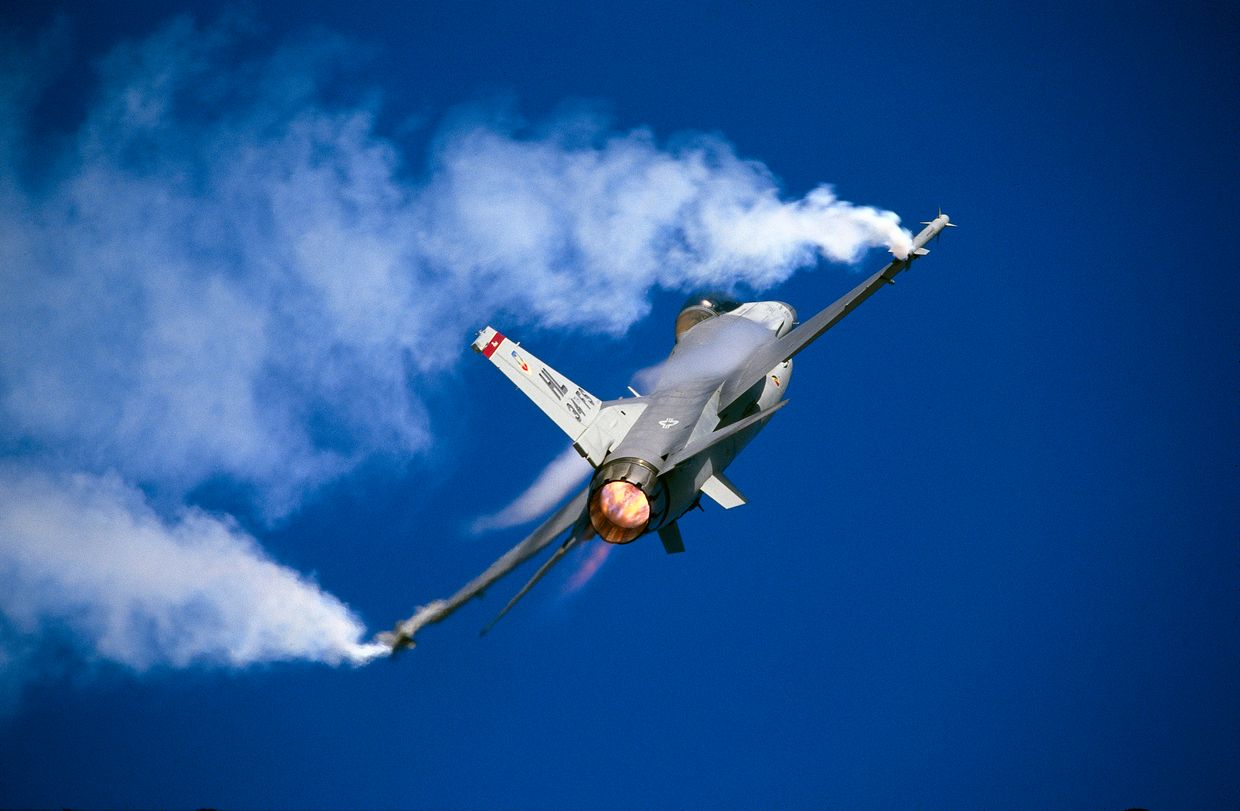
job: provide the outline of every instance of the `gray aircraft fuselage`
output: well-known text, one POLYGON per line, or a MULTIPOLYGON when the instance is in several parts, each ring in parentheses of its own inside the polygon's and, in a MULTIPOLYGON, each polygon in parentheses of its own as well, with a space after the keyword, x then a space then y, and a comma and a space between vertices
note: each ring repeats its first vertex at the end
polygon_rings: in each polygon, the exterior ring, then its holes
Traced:
POLYGON ((706 318, 682 331, 653 391, 640 399, 645 408, 619 443, 608 452, 592 481, 590 503, 591 526, 606 541, 626 543, 671 524, 697 503, 701 489, 712 477, 723 483, 722 473, 767 421, 760 416, 777 408, 784 398, 791 375, 791 361, 783 361, 720 413, 718 408, 721 389, 730 376, 756 354, 791 329, 796 317, 791 307, 781 302, 750 302, 732 311, 706 318), (599 489, 611 481, 631 482, 649 500, 649 520, 627 532, 609 533, 606 511, 597 506, 599 489), (745 419, 750 422, 695 454, 693 446, 745 419))

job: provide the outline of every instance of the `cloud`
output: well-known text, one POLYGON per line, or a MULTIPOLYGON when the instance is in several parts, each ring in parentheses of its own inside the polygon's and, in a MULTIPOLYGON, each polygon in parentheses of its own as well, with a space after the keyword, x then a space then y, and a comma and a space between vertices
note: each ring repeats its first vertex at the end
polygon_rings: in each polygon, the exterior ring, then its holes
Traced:
MULTIPOLYGON (((259 524, 281 522, 323 485, 378 457, 403 462, 430 448, 430 416, 421 395, 433 373, 453 365, 473 328, 491 318, 616 336, 648 313, 653 290, 773 285, 823 259, 850 262, 875 245, 906 252, 910 237, 892 213, 840 201, 826 185, 797 200, 784 200, 772 173, 715 136, 684 136, 662 146, 649 130, 615 131, 595 115, 580 114, 528 125, 481 111, 459 112, 439 129, 419 172, 397 142, 381 132, 372 88, 339 76, 354 61, 352 45, 325 33, 273 46, 234 20, 205 26, 180 17, 144 40, 120 44, 99 63, 89 103, 51 135, 37 115, 60 100, 46 98, 58 48, 12 42, 0 64, 0 446, 7 482, 31 501, 7 495, 0 568, 11 585, 0 605, 9 624, 35 634, 50 622, 74 629, 101 655, 139 668, 209 661, 236 664, 297 656, 336 662, 355 658, 358 623, 336 599, 265 557, 257 542, 224 519, 193 509, 192 493, 206 482, 227 481, 250 495, 259 524), (214 573, 205 579, 185 577, 178 566, 214 573)), ((565 479, 566 461, 509 509, 491 518, 491 527, 521 520, 565 479)))

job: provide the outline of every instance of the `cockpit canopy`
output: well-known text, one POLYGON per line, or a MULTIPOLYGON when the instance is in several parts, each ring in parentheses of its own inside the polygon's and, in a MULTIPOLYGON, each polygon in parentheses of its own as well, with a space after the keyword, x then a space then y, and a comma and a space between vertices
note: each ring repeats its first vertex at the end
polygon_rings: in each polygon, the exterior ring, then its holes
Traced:
POLYGON ((734 300, 721 293, 711 292, 705 292, 689 296, 678 315, 675 322, 675 335, 677 342, 688 329, 709 318, 734 310, 740 306, 740 302, 734 300))

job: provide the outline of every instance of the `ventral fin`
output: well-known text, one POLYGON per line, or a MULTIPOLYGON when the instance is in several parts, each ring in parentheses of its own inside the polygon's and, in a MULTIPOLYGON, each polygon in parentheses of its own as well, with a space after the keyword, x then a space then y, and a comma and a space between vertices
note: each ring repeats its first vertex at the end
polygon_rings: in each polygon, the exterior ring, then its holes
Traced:
POLYGON ((671 554, 680 553, 685 551, 681 534, 677 523, 674 522, 659 529, 658 533, 664 549, 666 553, 671 554))

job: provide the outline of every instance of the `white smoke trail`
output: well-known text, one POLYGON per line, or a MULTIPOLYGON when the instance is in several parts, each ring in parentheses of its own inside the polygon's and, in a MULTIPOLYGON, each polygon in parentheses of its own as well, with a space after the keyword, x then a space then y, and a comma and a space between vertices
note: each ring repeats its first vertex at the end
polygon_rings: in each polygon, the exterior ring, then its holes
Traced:
POLYGON ((471 525, 471 530, 475 533, 517 526, 542 516, 566 498, 590 474, 592 467, 570 446, 554 458, 527 489, 509 504, 496 513, 478 518, 471 525))
POLYGON ((251 663, 295 659, 360 664, 388 651, 384 646, 360 642, 366 629, 342 603, 302 576, 270 560, 252 539, 231 522, 188 508, 172 523, 157 516, 140 492, 112 476, 53 476, 41 471, 5 466, 0 471, 0 609, 13 626, 27 634, 64 626, 86 641, 94 654, 140 671, 159 665, 183 667, 199 662, 243 666, 251 663))
POLYGON ((839 201, 828 187, 819 187, 800 201, 780 202, 776 184, 764 166, 738 158, 727 143, 704 135, 673 150, 659 149, 649 132, 607 133, 598 120, 555 123, 539 137, 524 140, 483 125, 451 133, 436 156, 435 169, 425 190, 425 239, 418 247, 427 263, 449 269, 480 301, 529 313, 541 324, 621 333, 649 311, 649 293, 653 287, 684 290, 747 284, 763 289, 784 280, 797 269, 814 265, 820 257, 850 262, 871 246, 885 246, 905 256, 912 242, 895 215, 839 201))
MULTIPOLYGON (((328 109, 313 93, 323 49, 287 49, 256 65, 229 66, 219 31, 207 37, 184 21, 107 59, 100 97, 55 173, 30 190, 9 183, 1 199, 0 345, 8 349, 0 360, 5 433, 184 492, 211 476, 227 475, 253 486, 268 517, 284 515, 307 493, 379 452, 404 457, 427 447, 426 409, 409 391, 409 378, 445 366, 459 356, 460 337, 500 310, 546 326, 620 334, 649 311, 651 289, 774 284, 822 256, 851 259, 873 244, 902 250, 908 237, 894 215, 837 201, 825 187, 798 201, 781 202, 770 172, 710 136, 662 150, 645 130, 612 134, 598 120, 555 121, 524 137, 485 122, 442 132, 424 181, 407 180, 397 147, 374 132, 373 115, 365 109, 328 109), (186 111, 218 106, 229 101, 228 113, 204 119, 186 111)), ((25 115, 19 105, 0 125, 18 163, 29 134, 15 126, 25 115)))
POLYGON ((75 629, 101 654, 136 667, 209 661, 234 664, 296 656, 354 662, 374 651, 356 647, 360 624, 335 598, 266 558, 256 542, 224 521, 181 506, 203 482, 224 480, 251 494, 258 518, 279 522, 324 484, 379 456, 404 461, 429 446, 428 413, 419 394, 429 373, 452 364, 470 330, 496 314, 549 326, 619 335, 649 311, 651 290, 773 285, 821 258, 850 261, 874 245, 906 252, 910 238, 893 214, 840 201, 824 186, 800 200, 784 201, 771 173, 711 135, 662 147, 647 130, 615 132, 588 115, 524 129, 478 117, 439 131, 425 176, 412 175, 397 144, 377 132, 372 108, 328 103, 323 88, 347 48, 333 38, 305 39, 246 62, 237 57, 263 47, 224 25, 201 27, 181 18, 144 41, 122 44, 100 64, 96 91, 77 128, 48 141, 33 122, 55 48, 4 47, 0 61, 0 452, 10 460, 5 482, 31 501, 6 497, 0 569, 8 583, 0 607, 8 624, 35 635, 49 622, 75 629), (216 573, 203 581, 181 575, 179 566, 216 573))

